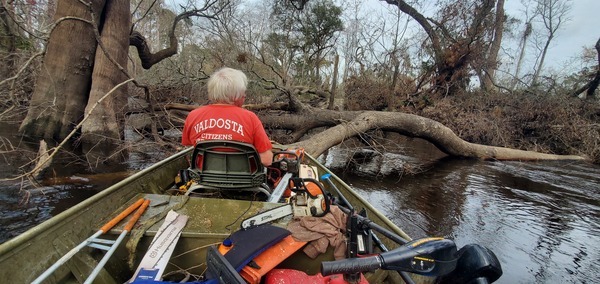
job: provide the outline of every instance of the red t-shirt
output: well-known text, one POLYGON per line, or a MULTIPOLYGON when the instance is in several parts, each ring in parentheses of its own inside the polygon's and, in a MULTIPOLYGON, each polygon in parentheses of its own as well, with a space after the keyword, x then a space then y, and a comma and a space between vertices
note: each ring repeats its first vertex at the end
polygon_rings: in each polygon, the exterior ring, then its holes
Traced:
POLYGON ((210 140, 230 140, 248 143, 253 145, 259 154, 272 149, 272 145, 259 118, 251 111, 232 105, 208 105, 196 109, 190 112, 186 119, 183 130, 182 137, 182 144, 186 146, 194 146, 197 141, 210 140))

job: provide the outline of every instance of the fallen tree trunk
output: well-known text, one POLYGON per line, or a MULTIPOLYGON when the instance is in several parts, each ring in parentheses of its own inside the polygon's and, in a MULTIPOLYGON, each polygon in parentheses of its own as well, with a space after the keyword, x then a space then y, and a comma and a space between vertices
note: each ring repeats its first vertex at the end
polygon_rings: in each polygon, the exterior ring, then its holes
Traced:
POLYGON ((294 145, 301 146, 311 155, 318 156, 330 148, 349 138, 374 129, 395 132, 412 137, 418 137, 430 142, 443 152, 451 156, 489 160, 517 160, 524 161, 547 160, 587 160, 585 157, 573 155, 557 155, 499 147, 476 144, 465 141, 458 137, 452 130, 438 122, 427 118, 405 113, 366 111, 357 116, 353 119, 314 135, 308 139, 294 143, 294 145))

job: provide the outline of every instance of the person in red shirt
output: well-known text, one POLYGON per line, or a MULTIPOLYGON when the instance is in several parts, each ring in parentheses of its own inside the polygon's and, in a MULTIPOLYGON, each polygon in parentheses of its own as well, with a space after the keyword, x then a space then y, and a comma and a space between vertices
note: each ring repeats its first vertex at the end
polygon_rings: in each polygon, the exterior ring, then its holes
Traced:
POLYGON ((245 74, 240 70, 224 67, 212 74, 207 83, 208 95, 211 104, 200 107, 190 112, 185 121, 182 136, 182 145, 187 146, 194 146, 198 141, 209 140, 230 140, 248 143, 253 145, 259 154, 262 164, 266 166, 270 166, 273 158, 272 145, 265 131, 262 123, 255 113, 241 107, 245 100, 248 79, 245 74))

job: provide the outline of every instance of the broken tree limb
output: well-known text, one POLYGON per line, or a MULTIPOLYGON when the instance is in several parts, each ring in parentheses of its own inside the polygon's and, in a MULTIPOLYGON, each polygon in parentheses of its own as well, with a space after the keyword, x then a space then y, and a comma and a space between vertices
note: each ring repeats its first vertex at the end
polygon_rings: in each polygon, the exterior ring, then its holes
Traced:
POLYGON ((310 155, 318 156, 330 148, 349 138, 374 129, 395 132, 409 136, 421 138, 432 143, 443 152, 451 156, 489 160, 519 160, 524 161, 547 160, 587 160, 586 157, 574 155, 556 155, 501 147, 476 144, 465 141, 458 137, 451 129, 436 121, 415 115, 395 112, 388 112, 366 111, 349 121, 345 122, 314 135, 308 139, 294 143, 294 145, 302 146, 310 155))

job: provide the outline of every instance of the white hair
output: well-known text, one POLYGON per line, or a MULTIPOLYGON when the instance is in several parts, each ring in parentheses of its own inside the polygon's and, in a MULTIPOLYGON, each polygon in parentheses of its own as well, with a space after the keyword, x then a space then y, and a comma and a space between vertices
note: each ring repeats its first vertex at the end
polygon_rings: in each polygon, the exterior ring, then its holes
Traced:
POLYGON ((247 86, 248 80, 246 75, 241 71, 233 68, 223 67, 212 74, 207 83, 208 95, 208 99, 214 103, 222 103, 233 104, 238 99, 244 96, 247 86))

